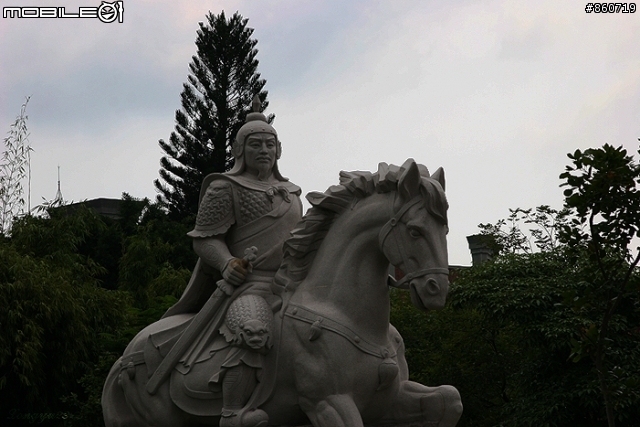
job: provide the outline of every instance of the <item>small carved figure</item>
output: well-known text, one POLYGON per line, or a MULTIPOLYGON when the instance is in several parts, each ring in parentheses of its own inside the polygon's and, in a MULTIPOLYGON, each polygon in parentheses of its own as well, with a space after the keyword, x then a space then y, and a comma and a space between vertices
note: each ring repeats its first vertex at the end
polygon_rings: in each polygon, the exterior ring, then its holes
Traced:
POLYGON ((264 353, 272 346, 271 339, 271 335, 273 320, 273 315, 271 309, 263 298, 253 295, 244 295, 234 300, 227 312, 224 326, 220 329, 226 339, 234 345, 242 348, 264 353))
POLYGON ((225 318, 225 323, 219 330, 234 347, 229 353, 220 368, 220 372, 213 377, 210 386, 216 390, 216 383, 222 379, 223 401, 223 407, 221 425, 235 426, 256 425, 265 425, 268 419, 263 411, 255 410, 247 412, 243 417, 239 416, 260 379, 260 375, 264 365, 263 356, 272 347, 271 338, 273 315, 271 309, 263 298, 259 296, 247 294, 239 297, 230 305, 225 318))

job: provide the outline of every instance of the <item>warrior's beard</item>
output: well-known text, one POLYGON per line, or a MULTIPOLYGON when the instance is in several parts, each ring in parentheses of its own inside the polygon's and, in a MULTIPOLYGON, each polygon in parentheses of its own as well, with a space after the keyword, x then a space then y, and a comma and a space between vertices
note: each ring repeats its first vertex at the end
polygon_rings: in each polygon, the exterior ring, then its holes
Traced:
POLYGON ((266 181, 270 176, 272 172, 272 167, 269 165, 260 163, 256 166, 258 173, 258 180, 262 181, 266 181))

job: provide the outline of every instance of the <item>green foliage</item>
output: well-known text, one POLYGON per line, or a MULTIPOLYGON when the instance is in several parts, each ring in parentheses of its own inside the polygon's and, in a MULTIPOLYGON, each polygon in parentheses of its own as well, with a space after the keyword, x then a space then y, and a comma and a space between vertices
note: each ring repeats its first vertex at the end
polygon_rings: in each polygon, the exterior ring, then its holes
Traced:
POLYGON ((27 216, 14 223, 11 240, 0 245, 0 302, 4 308, 0 313, 0 321, 3 331, 0 341, 0 389, 2 412, 6 413, 11 409, 20 408, 25 411, 41 412, 41 408, 59 408, 60 391, 77 389, 76 379, 84 373, 87 360, 100 353, 100 345, 96 340, 96 335, 114 330, 124 325, 125 320, 121 308, 127 305, 127 295, 108 291, 99 287, 94 275, 102 269, 92 261, 74 253, 76 246, 88 232, 90 222, 97 220, 92 213, 85 211, 73 216, 63 216, 54 221, 27 216))
POLYGON ((636 186, 640 181, 640 165, 621 147, 616 148, 606 143, 601 149, 589 149, 584 152, 578 150, 568 156, 573 162, 560 177, 566 181, 561 185, 568 187, 564 192, 567 206, 575 210, 576 216, 571 226, 566 226, 564 236, 567 243, 574 245, 589 241, 594 242, 593 255, 597 258, 601 258, 605 255, 599 252, 606 248, 612 255, 620 257, 627 261, 632 261, 630 246, 633 236, 640 236, 640 192, 636 186))
POLYGON ((606 145, 601 148, 575 152, 569 156, 573 164, 560 176, 564 180, 566 203, 561 211, 542 206, 534 210, 514 209, 507 220, 480 225, 481 231, 498 255, 493 260, 457 273, 446 308, 440 312, 422 314, 412 313, 405 296, 392 294, 392 319, 405 338, 407 357, 414 379, 427 384, 450 383, 460 390, 465 407, 460 426, 592 426, 610 425, 635 426, 640 417, 640 277, 637 266, 640 255, 631 246, 640 226, 640 165, 622 149, 606 145))
POLYGON ((119 289, 126 290, 132 294, 138 308, 147 307, 156 295, 171 295, 177 298, 181 295, 191 275, 191 269, 197 260, 192 250, 190 240, 186 234, 190 229, 186 221, 178 222, 171 221, 165 212, 160 209, 158 205, 145 200, 145 204, 142 210, 138 223, 131 230, 131 234, 125 237, 122 242, 123 248, 122 255, 119 261, 119 289))
POLYGON ((30 175, 30 154, 33 150, 28 144, 28 135, 26 108, 30 98, 27 97, 16 120, 11 126, 7 136, 3 140, 5 148, 0 163, 0 233, 8 234, 14 217, 24 212, 25 201, 23 197, 23 180, 30 175))
POLYGON ((485 244, 496 254, 532 253, 536 251, 548 251, 560 246, 560 231, 568 224, 571 211, 567 208, 558 211, 545 204, 534 209, 510 209, 510 216, 506 219, 501 219, 494 224, 479 224, 480 234, 487 237, 485 244))
MULTIPOLYGON (((496 355, 492 356, 496 363, 504 363, 506 368, 497 370, 505 383, 503 401, 499 408, 498 424, 511 426, 548 425, 563 426, 596 424, 600 416, 597 393, 593 393, 593 381, 588 381, 590 365, 583 363, 577 364, 567 360, 570 349, 570 338, 589 321, 558 305, 564 300, 564 293, 580 285, 575 279, 575 272, 568 268, 561 250, 549 252, 504 256, 463 273, 453 287, 450 302, 453 308, 463 311, 472 310, 478 313, 479 321, 491 336, 502 337, 502 345, 496 345, 496 355)), ((490 382, 495 373, 487 372, 488 376, 482 382, 490 382)))
POLYGON ((632 318, 638 313, 638 302, 640 295, 640 282, 636 269, 640 259, 640 249, 631 247, 633 237, 640 237, 640 192, 637 187, 640 182, 640 164, 627 154, 626 149, 605 144, 602 148, 577 151, 567 156, 573 161, 560 176, 564 180, 566 203, 575 213, 573 220, 561 229, 561 236, 571 254, 571 261, 580 266, 585 278, 583 290, 570 295, 568 305, 576 311, 592 317, 594 323, 580 332, 579 338, 573 341, 572 355, 575 361, 588 355, 595 368, 606 409, 608 425, 614 427, 618 415, 634 401, 638 404, 638 368, 640 359, 633 356, 625 365, 620 365, 616 356, 625 351, 624 346, 638 347, 638 336, 631 333, 632 318), (628 336, 619 336, 620 331, 627 332, 628 336))
MULTIPOLYGON (((248 20, 236 12, 228 20, 224 12, 216 16, 210 12, 205 23, 200 22, 196 40, 197 52, 189 66, 190 74, 181 94, 182 109, 175 112, 176 125, 167 144, 163 139, 158 142, 166 155, 161 160, 160 179, 153 182, 159 192, 158 200, 167 206, 172 218, 179 219, 195 216, 198 207, 200 186, 205 176, 214 172, 224 172, 233 166, 231 147, 236 134, 243 123, 254 96, 259 94, 262 110, 267 108, 267 91, 262 90, 266 82, 257 71, 258 66, 256 40, 251 38, 254 29, 247 27, 248 20)), ((274 116, 269 116, 269 122, 273 121, 274 116)))
POLYGON ((11 236, 0 236, 0 301, 7 310, 0 310, 0 325, 4 331, 0 338, 0 421, 25 424, 35 422, 55 426, 102 426, 100 399, 104 381, 111 366, 139 330, 160 318, 169 307, 175 303, 188 282, 195 258, 186 233, 190 228, 185 224, 171 221, 163 209, 146 199, 137 200, 125 194, 120 207, 120 220, 100 216, 81 204, 70 206, 51 206, 41 209, 42 216, 27 216, 14 220, 11 236))
MULTIPOLYGON (((510 254, 461 272, 452 286, 448 303, 443 311, 423 313, 412 307, 407 294, 393 289, 391 320, 403 335, 412 379, 428 385, 452 384, 460 391, 465 409, 459 426, 601 426, 606 417, 595 367, 587 357, 577 361, 571 358, 572 344, 598 320, 597 313, 578 312, 566 302, 574 294, 584 292, 587 286, 578 266, 571 268, 564 247, 551 251, 528 254, 510 254)), ((618 376, 621 387, 616 406, 621 425, 633 425, 630 421, 639 417, 638 382, 640 371, 637 325, 640 321, 640 314, 636 311, 618 320, 616 332, 609 337, 616 343, 608 357, 618 376)))
POLYGON ((410 370, 411 380, 430 385, 452 384, 458 389, 463 399, 464 411, 459 426, 493 426, 499 423, 501 407, 508 401, 507 390, 507 377, 514 372, 519 353, 511 331, 507 329, 501 330, 491 319, 472 309, 464 310, 447 305, 446 309, 436 312, 420 312, 411 303, 408 295, 405 291, 391 290, 392 305, 391 322, 401 332, 406 348, 406 357, 410 370))

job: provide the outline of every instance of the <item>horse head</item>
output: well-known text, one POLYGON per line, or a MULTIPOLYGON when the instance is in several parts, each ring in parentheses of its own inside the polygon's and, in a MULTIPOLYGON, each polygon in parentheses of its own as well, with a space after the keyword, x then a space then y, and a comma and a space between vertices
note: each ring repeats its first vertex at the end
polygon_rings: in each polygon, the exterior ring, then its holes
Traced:
POLYGON ((421 310, 440 309, 444 306, 449 287, 448 276, 449 275, 446 237, 448 230, 446 212, 448 206, 444 192, 445 186, 444 172, 441 167, 432 175, 422 166, 409 159, 402 166, 403 171, 398 180, 397 189, 394 199, 391 217, 381 229, 379 235, 379 243, 382 251, 389 262, 403 272, 404 276, 395 286, 410 289, 412 303, 421 310))

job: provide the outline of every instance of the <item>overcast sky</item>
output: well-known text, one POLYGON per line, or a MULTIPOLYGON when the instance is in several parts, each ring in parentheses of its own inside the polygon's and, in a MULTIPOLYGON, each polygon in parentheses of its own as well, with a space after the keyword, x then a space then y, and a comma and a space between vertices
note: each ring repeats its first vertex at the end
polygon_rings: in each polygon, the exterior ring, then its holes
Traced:
MULTIPOLYGON (((410 156, 433 171, 441 165, 446 171, 450 221, 449 248, 451 264, 471 264, 465 236, 478 232, 477 225, 507 217, 509 208, 563 205, 559 177, 568 161, 565 153, 609 143, 637 153, 640 130, 640 13, 597 14, 585 12, 586 1, 410 1, 336 0, 158 1, 124 0, 123 23, 104 23, 97 19, 0 19, 0 129, 4 138, 27 95, 32 158, 31 205, 56 196, 57 169, 60 165, 63 197, 73 201, 102 197, 119 198, 124 191, 134 196, 154 198, 161 153, 157 140, 170 137, 182 86, 187 76, 199 21, 209 12, 240 12, 248 21, 258 42, 259 73, 266 79, 270 105, 267 112, 276 114, 275 126, 284 145, 279 169, 306 192, 321 191, 338 182, 339 170, 376 170, 379 162, 400 164, 410 156)), ((100 4, 98 0, 2 0, 2 6, 65 6, 68 13, 100 4)))

